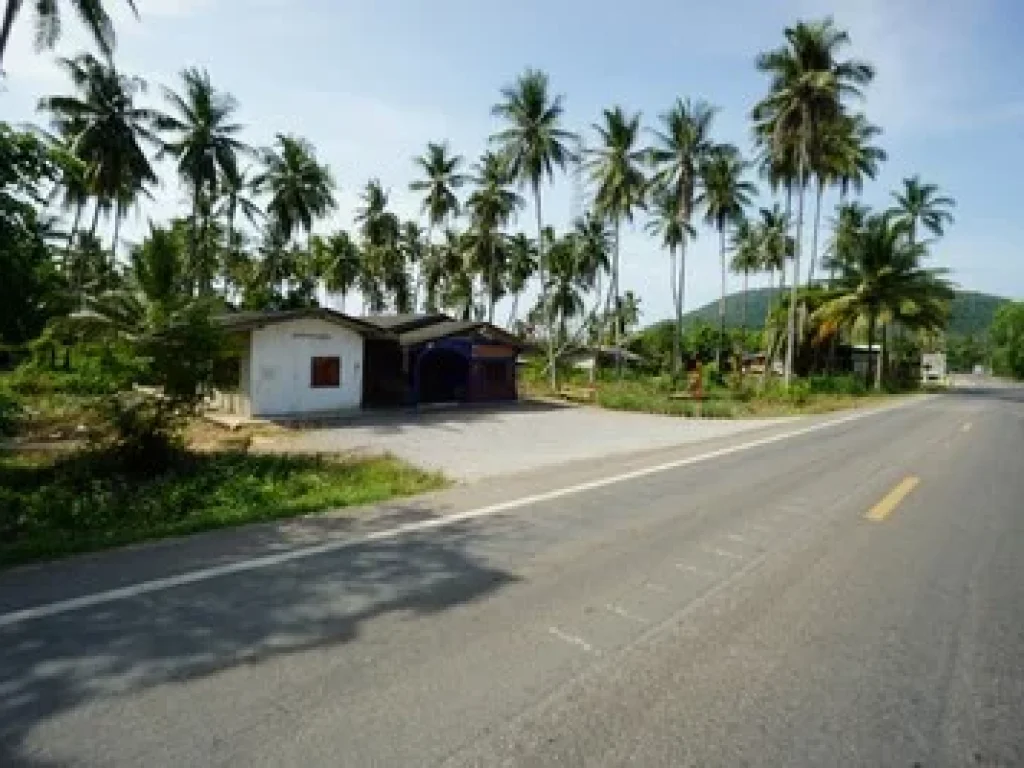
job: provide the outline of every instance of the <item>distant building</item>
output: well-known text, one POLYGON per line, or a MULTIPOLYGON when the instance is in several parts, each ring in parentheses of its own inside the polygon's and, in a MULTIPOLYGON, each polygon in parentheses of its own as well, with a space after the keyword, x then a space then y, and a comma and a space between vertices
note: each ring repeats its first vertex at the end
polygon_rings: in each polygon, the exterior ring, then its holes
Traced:
POLYGON ((868 375, 869 370, 875 370, 881 353, 881 345, 854 344, 850 346, 850 357, 853 373, 864 378, 868 375))
POLYGON ((575 369, 589 371, 593 369, 596 364, 600 366, 613 366, 618 365, 620 361, 624 366, 631 367, 638 366, 643 363, 643 357, 625 348, 609 345, 601 345, 592 347, 582 347, 572 350, 563 354, 563 358, 575 369))

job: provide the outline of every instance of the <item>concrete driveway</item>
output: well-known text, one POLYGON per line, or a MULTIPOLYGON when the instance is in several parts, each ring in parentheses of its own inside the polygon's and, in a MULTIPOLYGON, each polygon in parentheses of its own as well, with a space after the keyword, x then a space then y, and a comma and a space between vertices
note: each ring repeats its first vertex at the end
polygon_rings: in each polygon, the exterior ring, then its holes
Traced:
POLYGON ((390 453, 423 468, 441 471, 456 480, 472 480, 543 468, 567 462, 669 447, 735 434, 780 423, 780 419, 712 420, 677 418, 535 402, 525 402, 494 408, 462 408, 413 414, 390 414, 361 418, 336 426, 302 430, 258 448, 262 450, 292 452, 347 452, 390 453))

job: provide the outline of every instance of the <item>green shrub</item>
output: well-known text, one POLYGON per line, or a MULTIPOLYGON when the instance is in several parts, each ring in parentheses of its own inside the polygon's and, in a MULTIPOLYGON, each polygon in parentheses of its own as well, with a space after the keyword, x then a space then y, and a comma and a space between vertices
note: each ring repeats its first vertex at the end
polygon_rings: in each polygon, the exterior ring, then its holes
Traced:
POLYGON ((0 391, 0 435, 7 436, 12 434, 16 431, 18 423, 23 415, 23 409, 20 402, 13 394, 4 391, 0 391))
POLYGON ((0 455, 0 566, 41 558, 114 546, 140 540, 285 517, 374 502, 442 487, 444 480, 440 475, 425 473, 391 458, 356 458, 343 461, 299 456, 253 456, 242 453, 178 454, 165 470, 144 475, 126 474, 120 455, 110 452, 88 451, 56 459, 0 455))
POLYGON ((8 378, 8 385, 12 391, 24 395, 70 394, 75 395, 109 395, 130 388, 133 382, 142 380, 143 365, 120 352, 109 349, 96 351, 79 349, 72 352, 70 357, 71 367, 67 369, 51 363, 49 356, 38 356, 20 365, 8 378))
POLYGON ((112 456, 116 456, 128 473, 141 474, 159 473, 165 470, 184 449, 182 433, 185 422, 185 413, 171 401, 138 393, 128 393, 103 399, 96 406, 104 422, 110 426, 109 431, 96 437, 93 447, 112 456))
POLYGON ((788 390, 785 395, 786 399, 791 403, 798 406, 804 405, 809 401, 812 394, 812 387, 809 381, 803 380, 797 380, 791 382, 788 390))
POLYGON ((859 396, 867 393, 867 388, 863 379, 853 375, 841 375, 835 376, 819 375, 809 377, 806 381, 810 388, 810 392, 817 394, 833 394, 859 396))

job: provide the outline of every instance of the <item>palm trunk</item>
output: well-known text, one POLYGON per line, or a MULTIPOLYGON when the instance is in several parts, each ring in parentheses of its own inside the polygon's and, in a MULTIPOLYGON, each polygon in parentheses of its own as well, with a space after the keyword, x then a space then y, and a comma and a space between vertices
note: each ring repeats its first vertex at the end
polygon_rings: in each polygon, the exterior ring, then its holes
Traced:
MULTIPOLYGON (((772 297, 775 283, 774 276, 774 270, 772 270, 770 276, 769 300, 765 318, 765 339, 767 348, 765 351, 765 356, 761 378, 761 383, 762 389, 766 385, 770 370, 773 366, 778 334, 777 332, 771 336, 767 336, 774 304, 772 297)), ((780 293, 781 291, 781 282, 785 274, 783 269, 780 273, 780 293)))
POLYGON ((82 216, 84 211, 85 201, 81 199, 76 205, 76 209, 71 230, 69 234, 65 254, 65 261, 64 268, 66 273, 68 272, 71 258, 71 253, 74 247, 75 238, 79 229, 82 216))
POLYGON ((671 352, 672 356, 671 363, 671 369, 673 377, 679 376, 680 362, 680 336, 678 332, 678 323, 679 291, 678 287, 677 266, 675 245, 669 247, 670 261, 670 284, 672 293, 673 305, 677 313, 675 326, 673 334, 671 352))
POLYGON ((557 374, 555 353, 553 319, 550 311, 547 280, 546 279, 546 262, 543 237, 542 203, 539 183, 535 182, 533 186, 536 214, 539 273, 541 285, 541 300, 547 336, 549 379, 550 388, 554 392, 557 388, 557 374))
POLYGON ((493 243, 492 241, 489 251, 488 286, 487 285, 488 297, 488 323, 492 325, 494 320, 495 298, 496 292, 495 288, 496 272, 496 261, 494 251, 493 243))
POLYGON ((614 306, 613 315, 613 341, 615 349, 617 377, 621 378, 623 373, 623 361, 620 353, 621 339, 621 318, 619 274, 620 254, 620 240, 621 220, 618 216, 616 219, 614 252, 613 259, 612 290, 614 306))
POLYGON ((0 72, 2 69, 4 56, 9 40, 14 21, 20 9, 22 0, 7 0, 2 25, 0 28, 0 72))
POLYGON ((881 336, 880 345, 875 374, 875 380, 874 385, 876 390, 881 390, 884 376, 884 372, 886 361, 887 331, 887 325, 883 322, 881 325, 881 336))
MULTIPOLYGON (((433 257, 432 248, 432 242, 435 224, 432 219, 429 218, 426 236, 426 245, 423 256, 421 258, 421 263, 417 269, 416 281, 414 285, 413 300, 414 311, 418 311, 419 305, 419 295, 421 284, 423 281, 423 264, 430 264, 433 257)), ((424 312, 426 309, 426 295, 424 298, 424 312)))
POLYGON ((877 320, 875 312, 873 310, 869 316, 868 325, 868 362, 867 375, 866 379, 869 384, 876 375, 875 370, 877 366, 875 364, 875 356, 873 352, 876 326, 877 320))
MULTIPOLYGON (((595 282, 595 303, 592 315, 593 320, 598 323, 596 331, 596 346, 600 346, 602 340, 603 328, 603 323, 601 319, 602 289, 602 276, 599 268, 598 269, 595 282)), ((596 381, 596 374, 599 361, 599 352, 594 355, 593 364, 590 369, 589 378, 590 384, 594 385, 596 381)), ((605 308, 607 311, 607 301, 605 301, 605 308)))
POLYGON ((798 195, 798 207, 794 256, 794 278, 791 286, 790 303, 788 311, 786 360, 784 376, 784 382, 787 389, 792 381, 797 341, 796 328, 796 308, 800 278, 800 266, 802 247, 802 232, 804 208, 804 147, 801 147, 798 161, 797 182, 799 186, 798 195))
POLYGON ((236 261, 234 222, 236 213, 236 208, 235 204, 231 204, 228 208, 226 225, 227 229, 227 246, 225 250, 228 257, 225 261, 224 270, 225 295, 227 295, 230 282, 230 265, 236 261))
POLYGON ((726 284, 727 280, 725 226, 724 222, 719 229, 720 237, 720 253, 721 287, 718 313, 719 317, 719 330, 716 359, 718 376, 722 376, 723 366, 723 356, 725 333, 726 303, 726 284))
POLYGON ((206 250, 208 230, 210 218, 209 215, 204 215, 199 240, 204 250, 202 283, 200 287, 200 293, 203 295, 210 295, 213 291, 213 276, 212 271, 207 271, 206 259, 207 255, 206 250))
POLYGON ((194 183, 191 223, 190 232, 190 253, 191 269, 194 278, 197 278, 196 270, 198 247, 198 217, 200 194, 200 188, 198 183, 194 183))
POLYGON ((97 198, 89 232, 91 240, 96 237, 96 232, 98 228, 99 220, 102 209, 101 199, 97 198))
POLYGON ((742 344, 745 352, 746 346, 746 337, 748 322, 748 304, 749 282, 749 270, 744 267, 743 276, 743 291, 742 314, 742 344))
POLYGON ((122 204, 120 200, 115 204, 115 219, 113 233, 111 256, 111 265, 116 268, 117 262, 117 250, 119 239, 120 229, 122 217, 122 204))
POLYGON ((513 299, 508 320, 506 327, 511 331, 517 318, 518 304, 521 292, 517 291, 513 295, 513 299))
POLYGON ((824 188, 820 179, 818 179, 816 193, 815 212, 812 239, 812 248, 808 276, 807 287, 810 288, 813 282, 818 252, 820 221, 821 210, 824 188))
MULTIPOLYGON (((680 247, 680 256, 678 266, 678 272, 676 306, 676 326, 675 330, 676 344, 681 345, 681 338, 683 330, 683 313, 685 298, 685 267, 686 245, 686 233, 689 227, 685 225, 682 240, 680 247)), ((681 350, 677 357, 677 370, 674 372, 678 375, 682 369, 681 350)))
MULTIPOLYGON (((833 251, 829 272, 829 278, 828 287, 831 289, 835 280, 836 262, 838 258, 838 254, 833 251)), ((845 204, 848 195, 846 188, 842 188, 840 191, 839 205, 840 211, 845 204)), ((839 229, 838 220, 833 230, 833 241, 834 243, 839 229)))

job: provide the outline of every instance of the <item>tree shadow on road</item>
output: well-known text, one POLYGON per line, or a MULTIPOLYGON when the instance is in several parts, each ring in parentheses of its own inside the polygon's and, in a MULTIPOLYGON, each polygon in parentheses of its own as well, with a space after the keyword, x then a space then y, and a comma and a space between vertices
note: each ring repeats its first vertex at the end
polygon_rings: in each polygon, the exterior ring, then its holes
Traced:
POLYGON ((362 622, 392 613, 430 614, 483 598, 516 580, 512 574, 493 567, 469 550, 488 537, 480 525, 469 522, 389 540, 374 541, 290 562, 0 628, 0 766, 53 766, 32 756, 27 739, 38 724, 91 701, 140 690, 171 681, 188 680, 278 656, 345 644, 358 636, 362 622))

